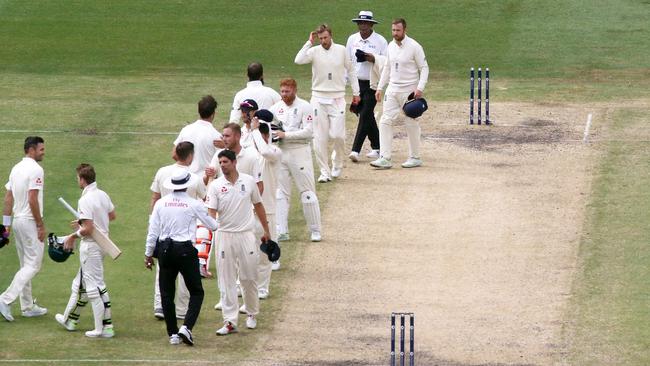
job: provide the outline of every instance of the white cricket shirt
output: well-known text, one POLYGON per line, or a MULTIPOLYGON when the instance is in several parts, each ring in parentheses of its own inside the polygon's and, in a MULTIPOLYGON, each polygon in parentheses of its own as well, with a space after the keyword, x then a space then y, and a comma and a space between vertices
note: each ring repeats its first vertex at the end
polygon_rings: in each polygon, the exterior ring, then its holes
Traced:
POLYGON ((369 53, 375 55, 385 55, 386 53, 388 43, 385 38, 376 32, 374 30, 369 37, 365 39, 362 38, 360 32, 351 35, 348 39, 346 45, 346 49, 348 56, 355 67, 358 79, 361 80, 369 81, 372 67, 373 67, 374 63, 368 62, 356 62, 356 52, 358 48, 366 53, 369 53))
POLYGON ((12 210, 14 218, 33 218, 28 199, 28 194, 30 190, 38 190, 38 201, 41 218, 43 215, 43 200, 44 178, 44 170, 35 160, 29 157, 25 157, 13 167, 10 173, 9 180, 4 187, 13 194, 14 202, 12 210))
POLYGON ((207 207, 216 210, 218 214, 218 221, 219 231, 232 232, 243 232, 253 230, 254 226, 254 222, 253 205, 262 202, 259 190, 253 178, 249 175, 240 173, 235 183, 231 183, 223 176, 212 182, 208 188, 208 192, 206 200, 207 207))
POLYGON ((383 90, 387 85, 390 90, 397 92, 401 92, 414 91, 416 88, 423 92, 428 79, 429 69, 423 49, 420 44, 406 35, 399 46, 394 39, 389 43, 387 51, 387 60, 380 79, 377 90, 383 90))
POLYGON ((258 105, 259 109, 269 109, 274 104, 281 99, 280 94, 271 88, 263 85, 261 81, 257 80, 255 81, 249 81, 246 87, 235 94, 233 101, 229 122, 241 124, 241 112, 239 109, 241 103, 246 99, 253 99, 258 105))
POLYGON ((295 64, 312 64, 312 97, 325 98, 331 99, 344 97, 346 86, 346 72, 352 88, 354 97, 359 95, 359 87, 355 69, 346 53, 345 47, 339 44, 333 43, 327 51, 320 45, 313 47, 308 40, 295 57, 295 64))
POLYGON ((194 243, 196 239, 195 235, 197 224, 197 219, 203 223, 207 228, 213 231, 217 230, 217 222, 213 218, 209 216, 204 204, 200 201, 192 198, 182 191, 175 191, 163 197, 155 203, 149 222, 149 228, 146 241, 145 256, 152 256, 158 239, 163 240, 169 238, 175 241, 190 241, 194 243))
MULTIPOLYGON (((162 197, 172 192, 173 191, 164 187, 164 182, 172 176, 176 171, 181 170, 189 171, 190 167, 176 163, 160 168, 157 172, 151 185, 150 190, 155 193, 159 193, 162 197)), ((207 190, 207 189, 201 178, 197 175, 191 172, 191 185, 187 188, 187 192, 190 197, 200 200, 204 200, 207 190)))
MULTIPOLYGON (((103 191, 98 188, 96 182, 88 185, 83 189, 80 200, 78 202, 78 211, 81 219, 85 219, 92 220, 97 229, 106 234, 109 234, 109 213, 114 211, 115 208, 109 196, 103 191)), ((84 241, 94 241, 92 237, 84 237, 84 241)))
POLYGON ((293 146, 301 146, 308 145, 313 137, 313 109, 310 103, 298 97, 296 97, 291 105, 288 105, 282 100, 273 105, 270 110, 274 115, 274 119, 281 121, 286 136, 280 142, 282 148, 289 148, 293 146))
POLYGON ((222 136, 214 127, 211 122, 205 121, 200 119, 184 127, 174 142, 174 146, 183 141, 193 142, 194 146, 194 158, 190 168, 191 172, 198 175, 202 175, 204 170, 208 165, 213 156, 217 150, 213 143, 214 140, 223 138, 222 136))

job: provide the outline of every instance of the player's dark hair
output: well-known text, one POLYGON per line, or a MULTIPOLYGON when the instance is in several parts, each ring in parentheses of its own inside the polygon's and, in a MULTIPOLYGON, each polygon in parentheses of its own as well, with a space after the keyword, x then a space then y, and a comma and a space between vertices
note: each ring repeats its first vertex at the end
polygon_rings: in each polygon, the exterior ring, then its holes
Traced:
POLYGON ((44 139, 38 136, 30 136, 25 139, 24 146, 24 152, 27 153, 30 148, 36 148, 39 143, 44 143, 44 139))
POLYGON ((261 63, 255 62, 253 62, 248 65, 247 72, 247 73, 249 80, 249 81, 262 80, 263 74, 263 67, 261 63))
POLYGON ((208 118, 214 114, 217 107, 217 101, 211 95, 207 95, 202 98, 198 103, 198 111, 201 118, 208 118))
POLYGON ((96 178, 96 174, 94 169, 92 165, 85 163, 81 163, 76 169, 77 174, 79 177, 84 179, 87 184, 91 184, 95 182, 96 178))
POLYGON ((266 123, 261 122, 259 126, 259 130, 261 134, 266 135, 268 135, 270 129, 268 124, 266 123))
POLYGON ((241 137, 241 127, 236 123, 229 123, 224 126, 224 129, 230 129, 234 132, 232 133, 239 134, 241 137))
POLYGON ((190 155, 194 153, 194 144, 188 141, 184 141, 177 144, 175 150, 177 156, 179 160, 183 161, 187 159, 190 155))
POLYGON ((395 18, 392 22, 391 24, 402 24, 404 29, 408 28, 407 27, 406 22, 406 20, 402 18, 395 18))
POLYGON ((234 151, 225 149, 218 153, 218 158, 225 157, 231 161, 236 161, 236 155, 234 151))

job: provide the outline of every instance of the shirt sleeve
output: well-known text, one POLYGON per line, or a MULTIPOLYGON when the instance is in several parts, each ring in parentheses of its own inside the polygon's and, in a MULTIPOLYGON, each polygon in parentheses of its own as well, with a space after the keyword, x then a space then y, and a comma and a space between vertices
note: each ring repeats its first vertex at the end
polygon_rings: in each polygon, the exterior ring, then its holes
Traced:
POLYGON ((377 90, 380 91, 384 89, 388 83, 390 79, 391 66, 390 63, 390 53, 388 48, 386 52, 386 57, 382 70, 381 76, 379 80, 379 82, 377 86, 377 90))
POLYGON ((311 51, 312 44, 308 41, 307 41, 299 51, 295 58, 294 62, 299 65, 311 63, 312 59, 313 51, 311 51))
POLYGON ((88 200, 87 200, 82 197, 78 202, 78 206, 79 220, 93 220, 93 216, 92 207, 88 204, 88 200))
POLYGON ((207 227, 212 231, 217 231, 217 221, 209 215, 204 205, 199 201, 195 201, 191 207, 198 220, 202 222, 207 227))
POLYGON ((360 96, 360 89, 356 72, 356 68, 355 66, 347 55, 345 55, 344 60, 344 65, 347 72, 348 79, 350 83, 353 92, 353 96, 360 96))
POLYGON ((260 131, 257 129, 252 132, 252 134, 255 145, 261 156, 265 159, 269 161, 274 162, 278 161, 281 157, 281 153, 277 147, 273 145, 266 142, 263 137, 260 131))
POLYGON ((214 181, 209 184, 207 191, 205 205, 210 209, 214 209, 216 210, 218 206, 218 198, 216 192, 216 181, 214 181))
POLYGON ((155 193, 161 193, 160 184, 160 178, 161 170, 159 169, 156 173, 154 178, 150 187, 150 190, 155 193))
POLYGON ((415 52, 415 61, 417 66, 419 70, 419 80, 417 89, 423 92, 428 80, 429 69, 425 54, 422 47, 418 46, 415 52))
POLYGON ((251 188, 252 193, 251 196, 251 200, 253 204, 261 203, 262 201, 261 195, 255 183, 253 181, 252 190, 251 188))
POLYGON ((161 199, 155 205, 152 214, 150 215, 148 232, 146 240, 145 249, 145 256, 152 256, 155 248, 156 242, 158 240, 160 233, 160 227, 159 210, 161 199))
POLYGON ((41 190, 43 189, 44 179, 44 173, 43 169, 39 167, 39 169, 35 170, 33 173, 30 177, 29 186, 28 185, 28 190, 41 190))
POLYGON ((234 97, 230 114, 229 122, 232 123, 240 123, 241 121, 241 111, 239 110, 239 106, 241 102, 241 99, 239 91, 234 97))

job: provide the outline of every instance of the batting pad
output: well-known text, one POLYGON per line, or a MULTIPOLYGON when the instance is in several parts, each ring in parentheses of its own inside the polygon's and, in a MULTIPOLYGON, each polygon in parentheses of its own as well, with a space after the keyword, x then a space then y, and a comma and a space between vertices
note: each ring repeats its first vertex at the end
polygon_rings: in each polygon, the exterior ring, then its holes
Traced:
POLYGON ((301 200, 303 208, 303 213, 306 221, 309 227, 312 232, 316 231, 320 232, 321 224, 321 217, 318 198, 314 192, 310 191, 306 191, 301 194, 301 200))

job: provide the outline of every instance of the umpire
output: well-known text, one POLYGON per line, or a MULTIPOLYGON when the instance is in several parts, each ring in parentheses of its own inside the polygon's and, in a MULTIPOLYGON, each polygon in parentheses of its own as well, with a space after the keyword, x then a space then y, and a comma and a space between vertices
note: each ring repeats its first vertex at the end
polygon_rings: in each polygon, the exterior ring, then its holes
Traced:
POLYGON ((159 199, 154 206, 149 222, 149 228, 146 241, 145 260, 146 268, 151 269, 155 252, 160 268, 159 286, 161 294, 162 306, 170 344, 175 345, 179 344, 181 340, 188 345, 194 345, 191 331, 199 315, 204 295, 199 268, 197 251, 194 247, 196 224, 197 219, 212 231, 217 230, 217 222, 209 216, 203 202, 190 197, 187 193, 187 188, 193 184, 193 180, 197 178, 185 170, 179 170, 166 180, 163 186, 173 192, 159 199), (174 300, 176 279, 179 272, 183 275, 186 286, 190 294, 188 309, 180 330, 177 325, 174 300))

